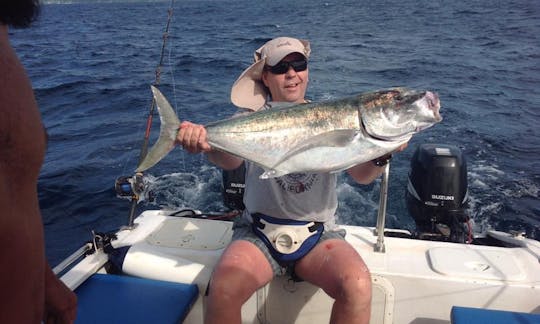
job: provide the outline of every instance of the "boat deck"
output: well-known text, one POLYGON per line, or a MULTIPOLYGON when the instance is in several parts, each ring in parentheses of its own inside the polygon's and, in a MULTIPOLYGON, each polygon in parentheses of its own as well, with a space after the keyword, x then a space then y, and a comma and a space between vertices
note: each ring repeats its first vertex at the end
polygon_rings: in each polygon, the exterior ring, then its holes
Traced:
MULTIPOLYGON (((461 306, 531 313, 540 313, 540 242, 493 232, 492 236, 500 236, 510 247, 481 246, 393 237, 385 237, 385 253, 373 252, 377 240, 373 228, 350 226, 343 226, 347 232, 346 238, 359 252, 371 271, 373 284, 372 323, 449 323, 452 306, 461 306)), ((198 286, 200 295, 184 323, 202 323, 204 293, 213 268, 232 235, 232 223, 224 221, 171 217, 160 211, 146 211, 135 220, 138 225, 134 230, 119 231, 115 247, 130 246, 122 268, 124 273, 134 276, 183 283, 192 283, 198 286)), ((328 322, 332 301, 322 290, 305 282, 293 283, 285 278, 277 278, 256 293, 243 307, 243 323, 321 323, 328 322)), ((83 281, 87 268, 98 267, 107 260, 97 253, 91 258, 87 258, 64 276, 65 281, 75 285, 83 281)))

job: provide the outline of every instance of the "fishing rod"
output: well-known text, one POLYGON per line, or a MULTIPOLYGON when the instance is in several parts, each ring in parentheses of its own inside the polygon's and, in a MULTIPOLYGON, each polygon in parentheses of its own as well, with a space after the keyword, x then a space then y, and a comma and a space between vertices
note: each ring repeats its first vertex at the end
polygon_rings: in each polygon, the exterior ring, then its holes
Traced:
MULTIPOLYGON (((140 195, 144 192, 143 173, 138 171, 133 177, 121 177, 116 180, 115 184, 115 188, 118 195, 124 197, 129 196, 131 204, 128 221, 126 228, 130 229, 134 228, 134 220, 136 211, 136 207, 139 201, 140 195)), ((165 50, 169 34, 174 5, 175 0, 171 0, 168 12, 168 16, 163 38, 159 62, 155 71, 155 79, 153 85, 157 87, 160 83, 161 71, 165 54, 165 50)), ((139 157, 138 164, 139 165, 147 155, 150 135, 154 113, 156 108, 156 103, 153 96, 150 106, 146 125, 146 129, 139 157)))
MULTIPOLYGON (((163 35, 163 39, 159 63, 156 68, 155 75, 155 80, 153 85, 157 87, 160 84, 161 70, 163 64, 164 54, 169 33, 170 24, 172 16, 173 10, 174 0, 171 0, 171 4, 168 10, 168 17, 165 31, 163 35)), ((140 154, 138 164, 140 164, 147 154, 148 148, 149 139, 153 118, 154 113, 156 105, 155 99, 152 96, 152 101, 150 106, 149 113, 147 120, 146 130, 143 143, 140 154)))

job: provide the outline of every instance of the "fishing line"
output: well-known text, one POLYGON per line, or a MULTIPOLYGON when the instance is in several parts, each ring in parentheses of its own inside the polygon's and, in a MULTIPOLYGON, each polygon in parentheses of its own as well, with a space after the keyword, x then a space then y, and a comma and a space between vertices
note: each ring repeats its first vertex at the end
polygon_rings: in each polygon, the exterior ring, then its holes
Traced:
POLYGON ((175 76, 174 65, 171 58, 172 56, 172 48, 174 47, 171 39, 169 43, 170 43, 168 54, 168 62, 169 72, 171 76, 171 80, 173 96, 174 105, 177 116, 180 116, 179 113, 177 98, 176 91, 176 84, 174 74, 175 76))
MULTIPOLYGON (((153 85, 157 87, 159 86, 161 79, 161 71, 163 64, 168 37, 173 13, 174 4, 175 0, 171 0, 168 11, 168 15, 165 30, 162 37, 163 38, 159 62, 155 71, 155 79, 153 85)), ((148 153, 148 147, 153 118, 156 107, 156 101, 152 96, 152 101, 149 110, 144 138, 137 165, 141 163, 148 153)), ((131 198, 131 205, 127 228, 133 228, 136 209, 139 199, 139 193, 133 191, 131 198)), ((142 173, 134 175, 134 178, 138 177, 142 178, 142 173)))
MULTIPOLYGON (((159 63, 156 68, 155 75, 155 80, 153 84, 154 86, 158 87, 160 83, 161 79, 161 70, 163 63, 165 50, 169 34, 170 25, 172 18, 174 3, 175 0, 171 0, 170 6, 168 10, 168 16, 165 31, 163 34, 163 39, 159 63)), ((140 164, 146 155, 148 150, 148 146, 150 133, 154 114, 156 106, 155 98, 153 98, 150 106, 145 135, 139 159, 138 164, 140 164)))
MULTIPOLYGON (((172 100, 174 104, 173 106, 176 113, 180 120, 189 120, 191 115, 188 110, 182 111, 178 103, 178 99, 176 83, 175 74, 175 61, 173 61, 174 56, 173 49, 175 48, 174 43, 174 36, 169 39, 169 46, 168 50, 167 61, 168 73, 170 74, 172 90, 172 100)), ((185 151, 182 150, 183 154, 181 154, 180 159, 180 169, 185 173, 188 169, 186 162, 186 156, 185 151)), ((187 202, 183 193, 182 192, 181 197, 184 204, 187 202)), ((200 155, 201 163, 206 160, 203 154, 200 155)))
MULTIPOLYGON (((168 54, 168 63, 169 71, 171 78, 174 105, 176 114, 180 118, 184 119, 185 117, 179 113, 179 107, 176 92, 176 88, 174 65, 171 58, 172 58, 173 40, 171 40, 175 38, 172 38, 169 43, 170 44, 168 54)), ((181 157, 182 164, 182 168, 184 171, 186 170, 185 155, 182 154, 182 159, 181 157)))

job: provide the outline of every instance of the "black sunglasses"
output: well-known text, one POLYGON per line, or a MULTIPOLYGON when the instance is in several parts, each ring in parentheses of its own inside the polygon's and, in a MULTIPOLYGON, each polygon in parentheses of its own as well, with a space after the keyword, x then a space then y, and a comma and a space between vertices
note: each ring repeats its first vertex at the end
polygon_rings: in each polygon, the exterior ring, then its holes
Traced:
POLYGON ((291 62, 285 61, 281 61, 275 65, 273 66, 267 66, 264 68, 274 74, 282 74, 286 73, 289 69, 291 67, 293 68, 295 72, 299 72, 303 71, 307 69, 307 60, 305 59, 298 59, 300 60, 290 61, 291 62))

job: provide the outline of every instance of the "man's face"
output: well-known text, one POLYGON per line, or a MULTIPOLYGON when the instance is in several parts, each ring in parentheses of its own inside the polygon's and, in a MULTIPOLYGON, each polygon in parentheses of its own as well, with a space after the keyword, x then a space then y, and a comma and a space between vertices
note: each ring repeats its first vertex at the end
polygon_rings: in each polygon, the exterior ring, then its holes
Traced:
MULTIPOLYGON (((280 102, 292 102, 303 103, 308 83, 308 76, 309 72, 307 68, 302 71, 296 71, 290 65, 286 72, 281 74, 274 73, 269 70, 264 70, 262 77, 263 82, 270 92, 273 101, 280 102)), ((292 53, 283 58, 281 62, 293 62, 306 59, 301 53, 292 53)))

